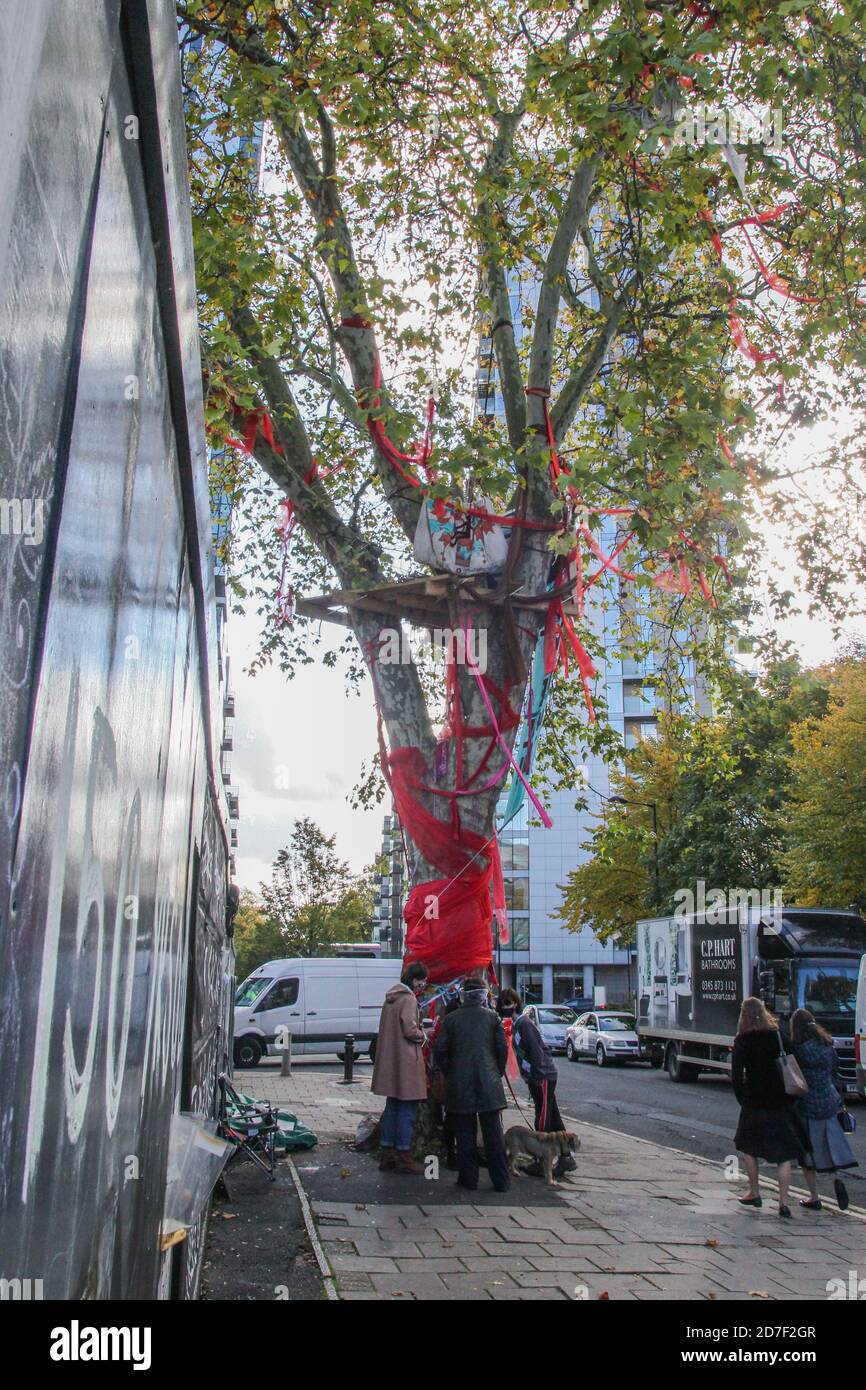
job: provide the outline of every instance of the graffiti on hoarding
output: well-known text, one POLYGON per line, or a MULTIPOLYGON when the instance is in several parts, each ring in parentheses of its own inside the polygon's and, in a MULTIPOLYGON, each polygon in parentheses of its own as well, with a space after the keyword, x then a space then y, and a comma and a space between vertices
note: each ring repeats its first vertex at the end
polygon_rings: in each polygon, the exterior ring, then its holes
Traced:
POLYGON ((195 1294, 206 1219, 196 1212, 188 1241, 160 1252, 172 1117, 190 1105, 213 1117, 216 1080, 230 1045, 232 951, 226 925, 228 847, 216 777, 211 710, 220 709, 203 421, 176 31, 171 8, 112 2, 83 27, 77 8, 48 0, 24 27, 0 5, 0 52, 16 53, 9 73, 10 139, 0 143, 0 180, 7 194, 0 244, 0 803, 0 1052, 5 1068, 0 1120, 0 1280, 33 1279, 50 1299, 144 1299, 195 1294), (153 83, 158 96, 135 142, 117 138, 126 117, 153 83))

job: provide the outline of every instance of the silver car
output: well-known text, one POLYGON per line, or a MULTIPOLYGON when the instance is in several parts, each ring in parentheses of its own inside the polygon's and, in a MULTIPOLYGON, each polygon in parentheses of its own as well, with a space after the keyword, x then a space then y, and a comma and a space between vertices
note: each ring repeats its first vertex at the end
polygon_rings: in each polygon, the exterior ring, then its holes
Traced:
POLYGON ((538 1028, 543 1040, 553 1053, 564 1053, 566 1049, 566 1035, 569 1028, 574 1022, 576 1017, 573 1011, 566 1006, 549 1004, 529 1005, 524 1010, 524 1015, 532 1020, 538 1028))
POLYGON ((598 1010, 583 1014, 567 1029, 565 1037, 565 1049, 568 1059, 575 1062, 586 1056, 594 1057, 597 1064, 602 1067, 614 1061, 622 1062, 643 1060, 634 1015, 624 1012, 605 1011, 598 1010))

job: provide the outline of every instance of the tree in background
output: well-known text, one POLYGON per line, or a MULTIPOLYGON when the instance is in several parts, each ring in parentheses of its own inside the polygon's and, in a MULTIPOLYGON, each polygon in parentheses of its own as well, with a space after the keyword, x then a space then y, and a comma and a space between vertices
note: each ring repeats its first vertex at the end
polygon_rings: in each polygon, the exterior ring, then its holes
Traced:
MULTIPOLYGON (((676 821, 676 802, 685 722, 671 718, 660 721, 660 738, 643 741, 627 753, 621 770, 611 770, 611 795, 623 797, 629 805, 605 803, 589 841, 583 845, 590 858, 570 873, 566 884, 560 886, 564 897, 555 915, 573 932, 591 928, 602 942, 616 936, 626 945, 638 917, 656 913, 656 857, 658 848, 653 832, 651 805, 655 803, 660 843, 676 821)), ((661 880, 661 900, 666 897, 665 882, 661 880)))
POLYGON ((285 948, 285 940, 279 923, 264 910, 261 903, 250 890, 243 890, 235 921, 233 938, 236 952, 235 976, 239 983, 267 961, 284 957, 288 954, 285 948))
POLYGON ((673 895, 680 887, 695 890, 696 880, 703 879, 707 887, 771 889, 783 885, 782 859, 791 779, 788 765, 793 726, 808 716, 821 717, 827 705, 827 688, 820 671, 803 671, 795 661, 784 661, 770 668, 756 685, 750 677, 732 677, 721 694, 718 716, 684 723, 675 812, 668 831, 661 838, 659 849, 665 910, 672 906, 673 895))
POLYGON ((701 878, 707 888, 775 889, 784 883, 785 847, 790 833, 793 786, 791 751, 816 728, 822 729, 830 692, 823 671, 803 671, 792 661, 777 663, 757 685, 748 677, 732 675, 720 697, 719 714, 711 718, 661 717, 658 739, 646 739, 626 755, 623 771, 612 776, 613 792, 631 802, 657 803, 658 843, 654 839, 649 811, 644 805, 609 806, 587 846, 591 857, 569 875, 559 916, 572 931, 591 927, 602 941, 629 930, 639 918, 672 911, 677 890, 695 888, 701 878), (660 887, 657 899, 655 887, 656 854, 660 887))
POLYGON ((296 823, 288 847, 280 851, 275 861, 270 882, 261 886, 263 910, 278 929, 285 956, 307 957, 325 954, 334 943, 370 940, 373 906, 372 873, 356 878, 336 853, 336 836, 326 836, 310 818, 301 818, 296 823))
MULTIPOLYGON (((512 530, 506 580, 490 601, 476 591, 471 620, 487 635, 488 675, 519 713, 546 609, 552 562, 573 550, 581 514, 596 532, 604 507, 628 511, 633 555, 654 556, 640 576, 641 600, 662 599, 653 579, 694 557, 682 534, 713 557, 721 531, 735 579, 749 471, 741 454, 758 415, 769 412, 776 437, 831 405, 861 401, 864 348, 858 297, 864 280, 863 82, 856 34, 865 14, 861 0, 828 5, 672 4, 596 0, 577 6, 554 0, 348 0, 338 5, 300 0, 189 0, 178 4, 186 56, 188 135, 209 427, 217 441, 246 432, 250 457, 229 453, 222 478, 255 543, 235 558, 236 586, 272 616, 282 556, 272 537, 275 498, 287 498, 299 526, 288 576, 299 589, 373 590, 410 572, 415 529, 427 498, 465 508, 481 494, 541 530, 512 530), (784 156, 754 141, 745 157, 725 164, 718 142, 674 138, 682 105, 785 110, 784 156), (475 360, 480 326, 488 333, 488 381, 495 370, 505 418, 479 414, 462 362, 475 360), (261 121, 274 133, 265 189, 254 192, 241 150, 261 121), (413 462, 433 371, 439 376, 433 473, 413 462), (758 262, 732 229, 752 208, 773 218, 752 231, 758 262), (515 622, 508 597, 519 592, 538 602, 515 622), (551 436, 567 468, 554 478, 551 436)), ((484 789, 460 801, 466 831, 490 838, 500 786, 479 776, 484 740, 439 739, 443 689, 414 662, 376 665, 377 692, 389 746, 417 756, 417 800, 448 837, 457 779, 484 789)), ((316 632, 301 616, 292 628, 270 625, 263 652, 289 669, 310 656, 316 632)), ((378 648, 383 621, 367 603, 346 605, 356 673, 378 648)), ((470 671, 456 674, 463 725, 485 726, 489 715, 470 671)), ((439 875, 403 816, 415 878, 439 875)), ((729 599, 710 557, 721 618, 743 609, 741 589, 729 599)), ((575 682, 561 684, 549 718, 575 707, 575 682)), ((429 614, 405 609, 386 622, 429 624, 429 614)), ((703 601, 696 585, 677 618, 703 601)))
POLYGON ((854 904, 866 911, 866 661, 861 653, 827 669, 828 707, 823 717, 806 719, 791 730, 790 780, 785 799, 784 820, 787 849, 782 857, 788 897, 804 906, 847 907, 854 904))

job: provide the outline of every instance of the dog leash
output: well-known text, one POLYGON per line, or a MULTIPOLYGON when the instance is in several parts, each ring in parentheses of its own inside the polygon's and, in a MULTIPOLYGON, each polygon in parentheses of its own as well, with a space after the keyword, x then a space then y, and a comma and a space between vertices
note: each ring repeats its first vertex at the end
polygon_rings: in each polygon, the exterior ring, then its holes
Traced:
POLYGON ((528 1127, 534 1130, 534 1123, 530 1125, 528 1117, 524 1111, 514 1091, 510 1078, 506 1074, 505 1079, 509 1090, 516 1106, 522 1117, 526 1122, 528 1127))

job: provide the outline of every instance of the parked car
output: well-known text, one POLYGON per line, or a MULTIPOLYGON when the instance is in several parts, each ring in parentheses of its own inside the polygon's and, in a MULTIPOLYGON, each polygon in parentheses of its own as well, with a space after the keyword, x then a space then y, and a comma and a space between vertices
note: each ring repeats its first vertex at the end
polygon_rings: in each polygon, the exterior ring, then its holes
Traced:
POLYGON ((594 1006, 594 1001, 592 997, 586 996, 581 996, 564 1001, 564 1005, 572 1010, 576 1017, 592 1010, 594 1006))
POLYGON ((614 1061, 622 1062, 648 1060, 649 1054, 641 1046, 636 1029, 635 1015, 625 1012, 594 1010, 581 1015, 567 1030, 565 1036, 565 1049, 568 1060, 577 1062, 581 1057, 595 1057, 597 1065, 604 1066, 614 1061))
POLYGON ((400 977, 402 962, 398 959, 365 959, 361 957, 278 959, 259 967, 237 989, 234 1014, 234 1066, 245 1068, 257 1065, 262 1055, 280 1055, 281 1035, 290 1032, 294 1054, 341 1053, 346 1035, 354 1035, 356 1051, 374 1058, 379 1019, 386 992, 400 977))
POLYGON ((574 1012, 565 1005, 544 1004, 526 1006, 523 1011, 525 1016, 535 1022, 545 1043, 555 1053, 564 1053, 566 1049, 566 1031, 576 1018, 574 1012))

